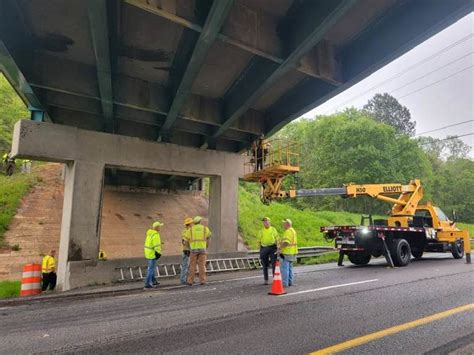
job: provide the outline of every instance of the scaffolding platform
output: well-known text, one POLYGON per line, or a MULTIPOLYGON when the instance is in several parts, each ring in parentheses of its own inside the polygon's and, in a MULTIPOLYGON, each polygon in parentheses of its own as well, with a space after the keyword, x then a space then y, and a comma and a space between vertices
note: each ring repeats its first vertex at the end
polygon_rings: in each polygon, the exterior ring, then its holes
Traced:
POLYGON ((272 178, 283 177, 292 174, 298 173, 301 169, 297 166, 283 165, 268 165, 262 169, 255 171, 250 172, 244 175, 243 180, 250 182, 261 182, 265 180, 269 177, 272 178))
POLYGON ((260 140, 255 143, 251 150, 247 151, 248 160, 244 165, 244 175, 243 180, 249 182, 255 182, 261 184, 261 198, 262 202, 267 203, 276 198, 281 198, 288 197, 288 193, 280 190, 284 178, 289 175, 296 174, 300 171, 299 161, 298 144, 295 142, 290 142, 278 139, 268 141, 260 140))

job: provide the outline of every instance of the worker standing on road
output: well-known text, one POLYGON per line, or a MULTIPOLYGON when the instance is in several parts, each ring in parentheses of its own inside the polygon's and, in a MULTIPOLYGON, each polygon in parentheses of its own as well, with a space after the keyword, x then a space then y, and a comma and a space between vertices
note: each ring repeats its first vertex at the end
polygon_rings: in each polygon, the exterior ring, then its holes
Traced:
POLYGON ((98 259, 104 261, 108 260, 107 259, 107 255, 106 252, 102 249, 99 250, 98 259))
POLYGON ((211 236, 211 232, 208 227, 202 224, 202 217, 196 216, 193 220, 194 225, 186 232, 186 240, 188 241, 190 248, 190 257, 189 272, 187 282, 189 286, 193 285, 195 273, 196 273, 196 266, 198 264, 200 284, 204 285, 206 281, 206 269, 207 249, 209 246, 209 240, 211 236))
POLYGON ((274 274, 275 268, 275 264, 277 256, 277 246, 278 234, 275 228, 271 225, 271 221, 269 217, 264 217, 262 220, 263 224, 263 228, 259 231, 258 235, 258 239, 260 246, 260 257, 263 269, 264 280, 264 284, 267 285, 268 283, 268 268, 270 264, 272 267, 272 274, 274 274))
POLYGON ((156 281, 155 274, 156 264, 157 260, 161 257, 161 237, 159 232, 161 227, 165 224, 157 221, 152 224, 152 229, 149 229, 146 234, 146 238, 144 248, 144 253, 147 260, 148 266, 144 289, 151 289, 155 285, 160 284, 156 281))
POLYGON ((53 248, 47 255, 43 257, 42 264, 42 291, 46 291, 49 287, 49 290, 54 290, 56 285, 57 280, 56 269, 56 261, 55 256, 56 252, 53 248))
POLYGON ((193 224, 193 219, 191 218, 186 218, 184 221, 185 228, 182 232, 181 236, 182 242, 182 249, 183 247, 182 254, 181 269, 180 280, 181 284, 186 284, 187 282, 189 268, 190 248, 188 240, 186 238, 186 234, 193 224))
POLYGON ((283 222, 284 233, 282 238, 280 242, 279 250, 281 266, 282 281, 284 287, 293 286, 294 282, 293 266, 293 262, 295 262, 298 250, 297 245, 297 236, 296 232, 292 226, 292 221, 289 219, 285 219, 283 222))

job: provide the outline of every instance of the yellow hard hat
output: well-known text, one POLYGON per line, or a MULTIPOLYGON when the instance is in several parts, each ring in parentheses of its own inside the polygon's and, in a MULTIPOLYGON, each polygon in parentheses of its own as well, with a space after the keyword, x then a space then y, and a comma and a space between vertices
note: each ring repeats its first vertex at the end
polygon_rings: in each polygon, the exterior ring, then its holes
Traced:
POLYGON ((160 226, 160 227, 164 225, 165 224, 158 221, 155 221, 152 225, 153 228, 155 228, 159 226, 160 226))
POLYGON ((184 224, 187 225, 191 224, 193 223, 193 219, 189 217, 188 217, 184 219, 184 224))
POLYGON ((287 218, 288 219, 285 219, 281 222, 285 223, 289 223, 287 224, 292 225, 292 223, 291 219, 287 218))
POLYGON ((266 221, 271 222, 271 219, 268 217, 264 217, 263 216, 262 221, 266 221))
POLYGON ((194 223, 200 223, 202 219, 202 217, 200 216, 195 216, 193 220, 194 223))

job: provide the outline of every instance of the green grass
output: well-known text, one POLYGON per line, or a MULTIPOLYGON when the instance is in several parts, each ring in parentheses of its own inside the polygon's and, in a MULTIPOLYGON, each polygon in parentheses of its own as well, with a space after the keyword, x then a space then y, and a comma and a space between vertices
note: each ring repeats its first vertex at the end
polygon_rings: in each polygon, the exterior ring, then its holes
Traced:
POLYGON ((37 173, 37 169, 33 169, 31 174, 26 174, 16 173, 10 177, 0 174, 0 247, 6 247, 4 239, 4 235, 12 219, 16 213, 22 199, 26 195, 30 189, 38 180, 37 173))
POLYGON ((456 226, 460 229, 464 230, 468 230, 470 239, 474 239, 474 224, 460 223, 456 223, 456 226))
MULTIPOLYGON (((335 251, 337 252, 329 252, 313 257, 306 258, 302 259, 299 263, 305 265, 313 265, 337 262, 339 257, 339 252, 335 251)), ((345 257, 344 255, 344 261, 348 260, 346 255, 345 257)))
POLYGON ((21 284, 20 281, 0 281, 0 299, 15 297, 19 296, 21 284))
MULTIPOLYGON (((464 230, 468 230, 470 239, 474 239, 474 224, 460 223, 456 223, 456 226, 460 229, 464 230)), ((471 242, 471 249, 473 249, 474 251, 474 242, 471 242)))

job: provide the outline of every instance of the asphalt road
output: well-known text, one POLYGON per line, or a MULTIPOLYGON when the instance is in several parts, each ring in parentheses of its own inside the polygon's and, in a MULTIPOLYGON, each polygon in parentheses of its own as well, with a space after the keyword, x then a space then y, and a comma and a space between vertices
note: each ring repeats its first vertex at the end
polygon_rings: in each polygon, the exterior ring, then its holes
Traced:
MULTIPOLYGON (((454 260, 446 254, 442 259, 426 259, 413 262, 406 268, 388 269, 383 262, 363 267, 348 266, 342 268, 332 265, 297 267, 296 286, 287 289, 286 296, 268 296, 269 286, 263 286, 260 273, 231 274, 235 280, 212 282, 205 286, 182 286, 117 296, 75 300, 51 301, 26 305, 0 307, 0 354, 61 352, 70 353, 172 353, 214 354, 259 353, 297 354, 311 352, 402 324, 474 303, 474 268, 460 260, 454 260)), ((449 353, 474 354, 474 309, 471 308, 419 325, 363 343, 357 341, 342 352, 349 354, 394 354, 449 353)))

